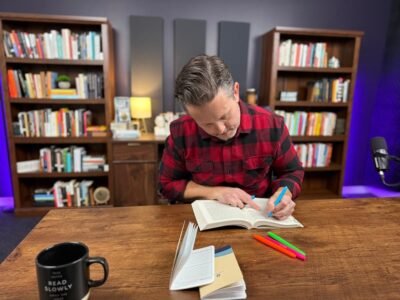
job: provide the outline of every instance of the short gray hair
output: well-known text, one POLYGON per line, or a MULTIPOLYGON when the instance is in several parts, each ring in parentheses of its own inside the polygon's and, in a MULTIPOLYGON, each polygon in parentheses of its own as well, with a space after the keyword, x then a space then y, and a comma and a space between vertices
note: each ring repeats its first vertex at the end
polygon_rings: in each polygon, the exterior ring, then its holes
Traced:
POLYGON ((228 68, 220 57, 214 56, 201 55, 192 58, 182 69, 176 80, 175 91, 175 99, 181 103, 184 107, 189 104, 189 105, 200 106, 214 99, 220 88, 224 89, 229 96, 233 96, 233 78, 228 68))

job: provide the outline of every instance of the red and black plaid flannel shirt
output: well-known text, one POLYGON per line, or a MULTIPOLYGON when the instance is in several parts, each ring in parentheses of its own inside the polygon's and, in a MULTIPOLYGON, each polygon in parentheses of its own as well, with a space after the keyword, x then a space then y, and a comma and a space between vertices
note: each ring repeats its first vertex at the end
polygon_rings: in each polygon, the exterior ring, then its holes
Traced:
POLYGON ((282 186, 288 186, 294 199, 300 194, 304 171, 299 161, 286 127, 282 118, 258 106, 252 106, 240 101, 241 120, 236 136, 228 141, 223 141, 209 135, 199 127, 190 116, 184 116, 173 122, 170 127, 171 134, 167 139, 160 166, 159 185, 161 194, 172 202, 183 200, 183 194, 187 184, 191 180, 198 184, 209 186, 223 186, 238 187, 250 194, 259 197, 268 197, 282 186))

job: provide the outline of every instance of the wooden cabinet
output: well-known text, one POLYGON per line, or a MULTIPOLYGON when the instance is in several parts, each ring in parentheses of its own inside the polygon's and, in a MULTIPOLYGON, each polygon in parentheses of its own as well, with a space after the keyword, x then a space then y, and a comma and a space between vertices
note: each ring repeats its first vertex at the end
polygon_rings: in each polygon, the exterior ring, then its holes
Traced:
POLYGON ((157 178, 160 154, 162 149, 163 139, 157 139, 150 135, 147 135, 137 140, 131 141, 113 141, 112 157, 112 161, 114 188, 114 197, 116 206, 151 205, 159 204, 157 192, 157 178))
POLYGON ((260 93, 258 104, 262 106, 267 106, 272 110, 295 114, 298 110, 307 113, 334 112, 337 118, 336 125, 341 124, 342 130, 334 130, 333 134, 326 135, 318 134, 292 134, 292 141, 296 144, 308 145, 314 143, 330 145, 331 149, 330 163, 324 166, 306 166, 302 193, 300 198, 336 198, 341 196, 344 174, 354 87, 356 82, 356 77, 361 40, 363 33, 355 31, 277 27, 263 36, 262 64, 261 68, 260 93), (350 82, 345 100, 339 98, 330 84, 337 79, 350 82), (324 91, 325 98, 313 95, 315 84, 320 81, 329 83, 324 91), (282 100, 282 92, 295 92, 296 98, 282 100), (340 66, 328 66, 328 60, 333 57, 338 58, 340 66), (291 44, 290 48, 281 49, 282 43, 291 44), (292 51, 295 44, 298 51, 292 51), (314 85, 310 91, 310 83, 314 85), (317 60, 312 59, 316 54, 317 60))
MULTIPOLYGON (((111 139, 108 133, 101 136, 89 136, 84 129, 89 125, 102 125, 109 126, 112 116, 112 100, 114 96, 114 70, 112 28, 107 18, 0 13, 0 65, 3 82, 2 104, 5 110, 10 161, 16 214, 21 215, 44 214, 55 205, 50 202, 41 208, 34 200, 34 193, 40 189, 45 189, 50 192, 56 181, 70 182, 74 179, 78 182, 91 181, 93 189, 101 186, 112 190, 112 172, 107 166, 111 160, 111 139), (47 161, 46 169, 42 168, 26 173, 17 172, 17 162, 41 159, 41 148, 75 149, 75 147, 84 148, 87 155, 105 157, 105 162, 100 169, 85 171, 63 167, 54 172, 54 160, 47 161), (57 75, 69 75, 72 84, 70 92, 75 89, 72 96, 68 94, 55 94, 60 91, 55 82, 57 75), (83 112, 87 112, 87 118, 82 118, 83 112), (49 172, 48 165, 53 165, 49 172), (77 94, 78 86, 81 92, 77 94)), ((76 207, 78 203, 73 199, 65 208, 76 207)), ((73 150, 66 150, 71 155, 73 150)), ((113 204, 112 198, 108 204, 113 204)), ((54 159, 52 151, 50 157, 54 159)))

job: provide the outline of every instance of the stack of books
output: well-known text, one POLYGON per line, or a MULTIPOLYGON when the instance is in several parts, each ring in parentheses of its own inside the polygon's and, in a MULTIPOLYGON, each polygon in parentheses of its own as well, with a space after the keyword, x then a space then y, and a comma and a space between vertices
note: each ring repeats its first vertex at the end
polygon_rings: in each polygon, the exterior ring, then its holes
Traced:
POLYGON ((226 246, 216 250, 213 245, 194 250, 194 246, 198 229, 198 226, 189 222, 184 233, 185 224, 183 225, 180 236, 171 274, 170 286, 170 290, 181 290, 195 287, 199 287, 200 299, 244 299, 247 297, 246 292, 246 287, 242 273, 231 246, 226 246))
POLYGON ((76 89, 71 89, 51 89, 50 92, 50 98, 53 99, 78 99, 79 97, 77 93, 76 89))
POLYGON ((280 94, 280 101, 284 101, 295 102, 297 101, 297 95, 298 95, 297 91, 281 91, 280 94))

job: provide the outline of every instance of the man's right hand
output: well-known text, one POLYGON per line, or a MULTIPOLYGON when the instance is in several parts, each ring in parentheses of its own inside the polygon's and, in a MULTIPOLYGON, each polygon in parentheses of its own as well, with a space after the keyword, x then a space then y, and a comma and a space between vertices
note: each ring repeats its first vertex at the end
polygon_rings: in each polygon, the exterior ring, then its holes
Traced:
POLYGON ((222 203, 235 207, 243 208, 247 203, 251 207, 257 210, 260 210, 260 207, 253 201, 251 196, 240 188, 224 187, 211 187, 212 190, 210 199, 214 199, 222 203))

